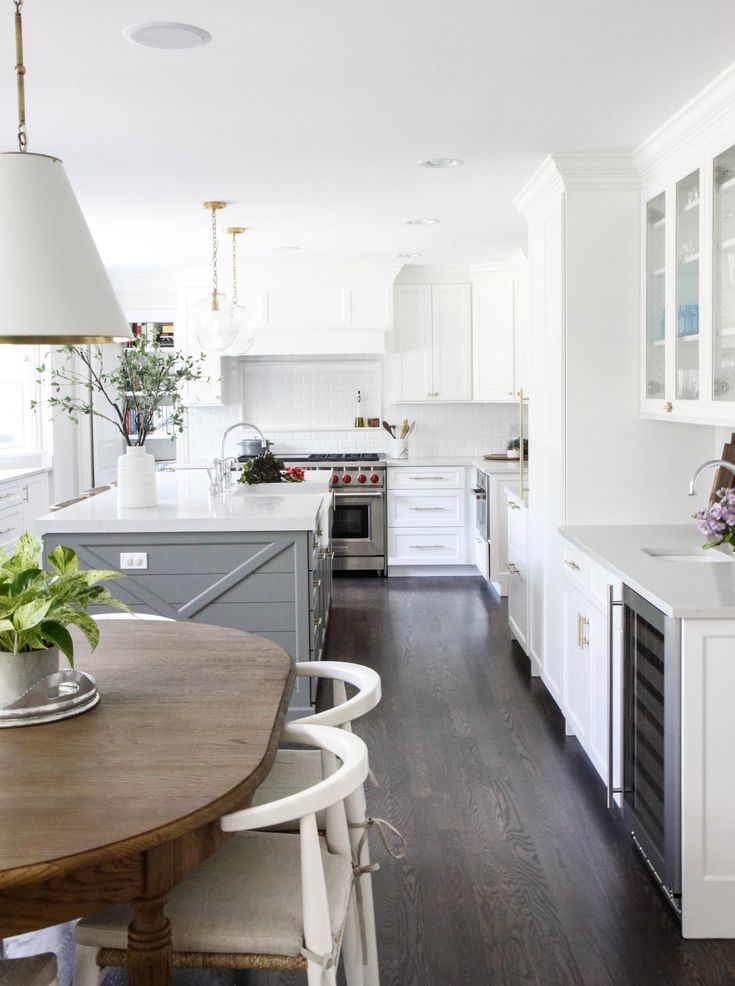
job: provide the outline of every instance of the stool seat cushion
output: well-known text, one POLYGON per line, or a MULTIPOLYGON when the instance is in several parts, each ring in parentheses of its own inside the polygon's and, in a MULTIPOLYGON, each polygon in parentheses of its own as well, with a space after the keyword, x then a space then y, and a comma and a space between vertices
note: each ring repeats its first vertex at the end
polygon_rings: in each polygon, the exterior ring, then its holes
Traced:
MULTIPOLYGON (((265 832, 240 832, 173 889, 166 912, 171 921, 174 952, 235 952, 245 954, 299 955, 304 944, 302 910, 300 847, 300 835, 265 832)), ((129 905, 121 905, 80 920, 76 930, 76 940, 81 945, 124 949, 127 945, 127 929, 133 915, 129 905)), ((320 839, 334 940, 344 926, 353 881, 351 864, 344 858, 329 853, 325 840, 320 839)))
POLYGON ((37 956, 8 959, 0 959, 0 986, 51 986, 57 982, 56 976, 57 966, 55 956, 51 954, 42 954, 37 956))

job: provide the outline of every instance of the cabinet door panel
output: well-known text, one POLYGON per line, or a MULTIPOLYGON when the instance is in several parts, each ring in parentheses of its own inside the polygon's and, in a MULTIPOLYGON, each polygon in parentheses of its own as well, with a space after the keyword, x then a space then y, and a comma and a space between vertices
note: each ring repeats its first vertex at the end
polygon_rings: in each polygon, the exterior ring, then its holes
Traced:
POLYGON ((433 392, 432 377, 432 290, 430 285, 400 285, 395 288, 394 300, 395 336, 395 360, 397 399, 424 401, 430 399, 433 392))
POLYGON ((473 292, 473 396, 474 400, 505 401, 512 400, 514 395, 514 280, 509 279, 474 285, 473 292))
POLYGON ((472 396, 471 319, 471 287, 464 284, 432 285, 433 345, 433 385, 430 389, 435 400, 469 400, 472 396))
POLYGON ((563 647, 564 657, 563 680, 563 710, 567 723, 567 733, 575 735, 586 749, 589 744, 591 689, 591 655, 590 651, 591 633, 590 608, 585 599, 570 584, 565 584, 562 592, 563 604, 563 647))

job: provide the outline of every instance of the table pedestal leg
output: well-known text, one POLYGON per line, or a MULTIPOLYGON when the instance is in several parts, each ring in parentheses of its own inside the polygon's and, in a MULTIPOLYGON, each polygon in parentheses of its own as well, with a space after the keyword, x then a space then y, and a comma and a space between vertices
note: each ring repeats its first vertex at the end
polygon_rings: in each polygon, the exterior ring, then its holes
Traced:
POLYGON ((163 986, 172 982, 172 940, 170 923, 164 911, 168 898, 168 893, 154 896, 137 898, 132 901, 133 913, 133 920, 128 930, 128 978, 130 986, 163 986))

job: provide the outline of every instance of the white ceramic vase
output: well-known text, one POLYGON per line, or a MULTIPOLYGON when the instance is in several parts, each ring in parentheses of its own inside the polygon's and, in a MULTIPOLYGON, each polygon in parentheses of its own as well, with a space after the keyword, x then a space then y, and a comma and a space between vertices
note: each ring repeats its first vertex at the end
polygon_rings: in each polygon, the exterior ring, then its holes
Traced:
POLYGON ((0 651, 0 707, 11 703, 22 695, 42 678, 59 670, 60 657, 58 647, 53 647, 43 650, 15 654, 0 651))
POLYGON ((146 452, 144 446, 128 446, 125 453, 118 458, 118 507, 123 508, 141 508, 155 506, 157 502, 156 491, 156 478, 154 457, 146 452))

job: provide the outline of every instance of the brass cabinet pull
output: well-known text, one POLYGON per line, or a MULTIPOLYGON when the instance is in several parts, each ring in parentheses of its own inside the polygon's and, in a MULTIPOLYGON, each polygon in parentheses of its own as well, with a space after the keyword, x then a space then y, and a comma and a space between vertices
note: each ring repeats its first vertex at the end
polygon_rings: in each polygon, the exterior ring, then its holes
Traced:
POLYGON ((0 535, 7 533, 8 533, 14 530, 13 526, 0 530, 0 535))
POLYGON ((439 544, 431 545, 421 545, 415 544, 417 545, 409 545, 413 549, 418 549, 422 550, 431 549, 442 549, 447 546, 439 544))
POLYGON ((4 499, 12 497, 15 495, 15 491, 11 491, 9 492, 0 494, 0 499, 4 499))
POLYGON ((318 628, 322 623, 322 617, 317 617, 315 614, 314 619, 314 626, 318 628))
POLYGON ((432 476, 430 475, 414 475, 407 477, 412 480, 428 481, 426 480, 437 481, 443 481, 447 478, 445 476, 437 475, 432 476))
POLYGON ((321 579, 314 579, 312 585, 313 583, 313 587, 316 591, 321 585, 321 579))
POLYGON ((507 569, 510 574, 515 575, 519 574, 519 569, 512 563, 505 561, 505 565, 507 569))
POLYGON ((442 511, 448 508, 437 506, 422 507, 418 506, 410 506, 408 510, 419 511, 442 511))
POLYGON ((590 642, 588 637, 585 632, 586 628, 589 628, 590 624, 589 619, 579 612, 577 614, 577 645, 580 649, 584 649, 584 647, 589 647, 590 642))
POLYGON ((506 499, 506 503, 509 508, 515 510, 520 509, 520 506, 514 502, 510 500, 506 499))
POLYGON ((663 406, 663 410, 668 413, 671 413, 673 410, 673 405, 670 401, 666 401, 663 406))
POLYGON ((575 571, 581 570, 579 564, 572 560, 565 559, 564 564, 572 570, 575 571))

